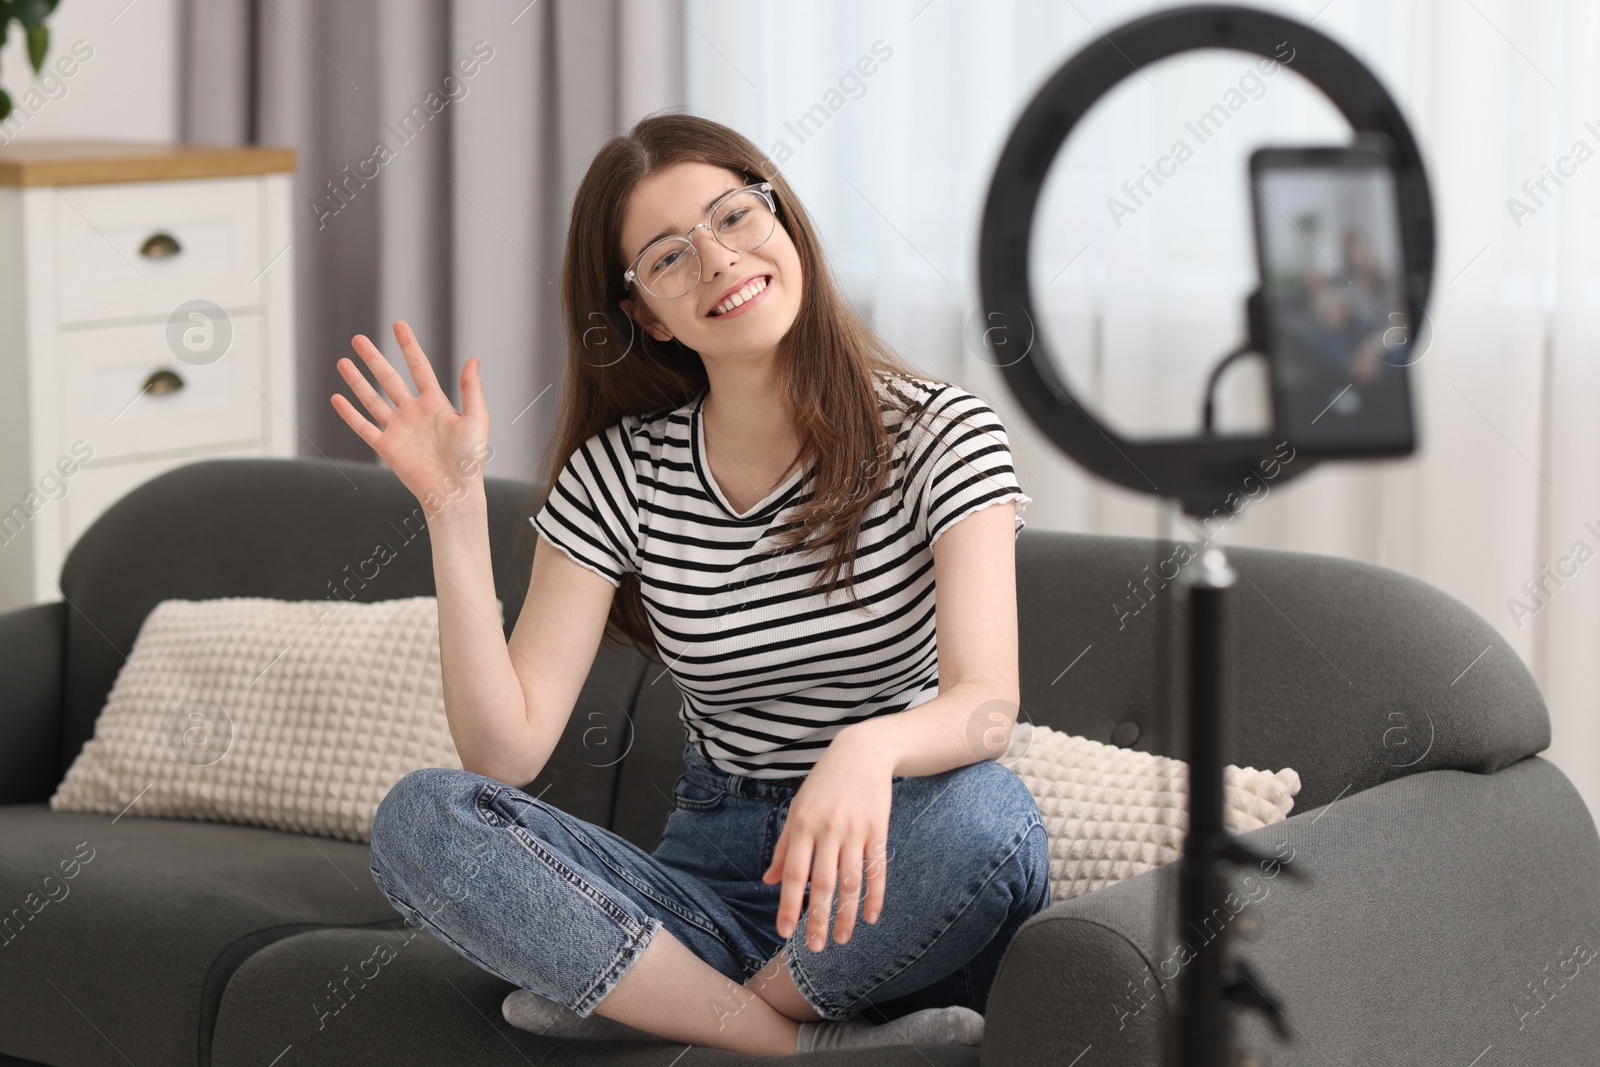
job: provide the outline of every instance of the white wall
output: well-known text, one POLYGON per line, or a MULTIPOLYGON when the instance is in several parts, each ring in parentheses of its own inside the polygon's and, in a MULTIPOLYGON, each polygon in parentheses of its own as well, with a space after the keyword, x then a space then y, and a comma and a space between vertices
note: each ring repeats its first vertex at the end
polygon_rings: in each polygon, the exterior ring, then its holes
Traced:
POLYGON ((0 143, 48 138, 99 137, 126 139, 175 140, 178 132, 179 71, 178 0, 64 0, 49 21, 51 43, 44 70, 54 77, 36 79, 27 58, 23 36, 13 23, 5 47, 0 50, 0 85, 11 95, 14 112, 0 128, 0 143), (77 42, 82 55, 71 77, 62 77, 54 64, 71 54, 77 42))

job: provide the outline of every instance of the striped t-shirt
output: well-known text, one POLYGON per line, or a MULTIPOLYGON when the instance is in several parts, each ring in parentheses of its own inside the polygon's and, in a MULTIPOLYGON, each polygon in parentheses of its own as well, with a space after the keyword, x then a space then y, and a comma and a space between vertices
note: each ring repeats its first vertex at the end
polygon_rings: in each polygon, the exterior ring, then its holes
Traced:
POLYGON ((738 514, 711 477, 700 425, 706 390, 674 410, 624 417, 573 452, 543 508, 530 520, 539 532, 577 562, 619 586, 624 573, 636 573, 656 645, 683 695, 679 716, 700 753, 727 772, 758 778, 785 778, 807 774, 839 730, 853 723, 921 705, 939 694, 932 543, 962 517, 993 503, 1016 501, 1015 534, 1020 534, 1029 497, 1018 484, 1006 431, 992 407, 964 388, 877 374, 881 411, 894 439, 892 480, 864 511, 854 567, 856 593, 866 610, 856 608, 843 588, 848 566, 833 594, 805 592, 828 552, 804 547, 764 559, 777 537, 794 527, 785 517, 810 498, 808 464, 743 514, 738 514), (886 392, 915 401, 916 419, 907 419, 886 392))

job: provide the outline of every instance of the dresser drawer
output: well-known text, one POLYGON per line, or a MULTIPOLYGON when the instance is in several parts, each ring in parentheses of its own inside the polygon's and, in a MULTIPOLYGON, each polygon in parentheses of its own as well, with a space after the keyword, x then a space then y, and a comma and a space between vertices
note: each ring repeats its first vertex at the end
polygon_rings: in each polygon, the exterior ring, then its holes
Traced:
POLYGON ((52 194, 57 248, 57 320, 63 324, 166 315, 189 300, 204 299, 231 310, 262 305, 259 277, 277 249, 263 255, 261 178, 239 178, 63 187, 52 194))
POLYGON ((177 358, 169 347, 166 322, 65 331, 59 335, 59 429, 64 448, 80 438, 92 446, 96 461, 260 439, 264 434, 267 385, 262 374, 262 322, 259 313, 230 314, 231 341, 225 355, 202 366, 177 358), (176 376, 181 386, 165 393, 145 388, 154 373, 165 370, 176 376))

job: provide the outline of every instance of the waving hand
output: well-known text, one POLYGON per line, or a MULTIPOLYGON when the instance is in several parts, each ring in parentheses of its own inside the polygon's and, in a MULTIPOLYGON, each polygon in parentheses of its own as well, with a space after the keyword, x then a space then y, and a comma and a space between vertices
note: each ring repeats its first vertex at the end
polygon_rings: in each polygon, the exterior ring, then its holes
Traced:
POLYGON ((404 379, 364 334, 352 337, 352 346, 389 399, 376 392, 349 358, 338 360, 337 368, 371 417, 371 422, 342 394, 334 393, 330 399, 336 411, 426 507, 442 495, 453 497, 480 475, 483 456, 487 449, 489 423, 476 356, 466 362, 461 374, 462 411, 458 413, 439 385, 429 362, 408 324, 397 320, 393 331, 420 392, 414 397, 404 379))

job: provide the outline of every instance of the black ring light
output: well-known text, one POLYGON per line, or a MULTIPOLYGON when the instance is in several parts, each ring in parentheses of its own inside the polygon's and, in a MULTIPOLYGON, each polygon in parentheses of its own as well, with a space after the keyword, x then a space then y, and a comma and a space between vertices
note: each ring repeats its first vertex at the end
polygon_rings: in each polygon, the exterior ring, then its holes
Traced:
MULTIPOLYGON (((1381 134, 1392 144, 1410 322, 1421 325, 1434 267, 1435 241, 1431 193, 1418 147, 1395 101, 1363 63, 1341 45, 1303 23, 1257 9, 1230 5, 1201 5, 1156 12, 1109 31, 1068 60, 1031 101, 1014 128, 1000 156, 984 210, 979 245, 980 292, 986 315, 1026 324, 1029 334, 1028 356, 1000 363, 1009 388, 1030 417, 1057 445, 1090 471, 1129 489, 1178 499, 1190 515, 1209 516, 1245 485, 1258 463, 1277 459, 1269 435, 1218 435, 1130 440, 1086 412, 1055 365, 1037 328, 1028 278, 1032 224, 1040 192, 1054 158, 1078 122, 1105 93, 1144 66, 1170 56, 1198 49, 1226 49, 1278 60, 1285 41, 1293 50, 1293 68, 1333 102, 1356 132, 1381 134)), ((1308 471, 1318 460, 1305 455, 1281 467, 1280 481, 1308 471)))

